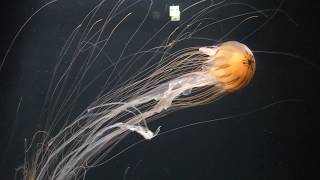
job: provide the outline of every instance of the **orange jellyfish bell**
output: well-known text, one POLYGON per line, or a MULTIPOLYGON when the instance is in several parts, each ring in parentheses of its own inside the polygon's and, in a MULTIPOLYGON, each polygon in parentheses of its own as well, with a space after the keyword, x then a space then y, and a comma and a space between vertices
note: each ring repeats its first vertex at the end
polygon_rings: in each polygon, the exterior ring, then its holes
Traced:
POLYGON ((216 46, 218 47, 211 48, 203 47, 205 48, 200 48, 200 52, 201 51, 209 56, 209 60, 210 64, 209 70, 210 76, 213 76, 217 82, 225 91, 232 92, 237 91, 245 87, 251 80, 255 72, 256 67, 255 63, 255 59, 251 50, 245 45, 236 41, 229 41, 216 46))

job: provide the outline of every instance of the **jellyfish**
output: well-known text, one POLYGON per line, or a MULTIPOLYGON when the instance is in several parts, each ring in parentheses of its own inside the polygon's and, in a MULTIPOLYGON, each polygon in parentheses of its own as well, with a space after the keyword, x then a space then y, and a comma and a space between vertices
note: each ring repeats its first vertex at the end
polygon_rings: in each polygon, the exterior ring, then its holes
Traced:
MULTIPOLYGON (((113 160, 128 148, 134 147, 136 143, 121 149, 125 139, 134 136, 142 141, 153 141, 165 134, 187 126, 182 126, 165 132, 162 117, 179 110, 212 103, 229 94, 237 92, 248 86, 255 73, 256 67, 254 53, 274 53, 270 51, 251 51, 247 39, 260 30, 279 13, 287 13, 281 9, 282 2, 276 9, 258 9, 248 4, 235 1, 215 1, 201 0, 187 6, 187 2, 181 3, 181 8, 177 10, 181 15, 181 22, 167 22, 161 19, 164 8, 160 10, 154 5, 157 1, 147 0, 128 1, 124 0, 114 1, 99 0, 92 5, 70 2, 72 4, 90 9, 86 14, 77 14, 79 9, 60 15, 56 20, 70 14, 75 15, 77 19, 81 18, 80 22, 70 20, 52 25, 50 19, 45 30, 54 29, 50 32, 44 34, 47 38, 42 39, 43 29, 35 27, 39 16, 51 16, 64 9, 69 10, 68 2, 51 0, 34 12, 21 27, 11 43, 0 66, 0 73, 7 57, 14 53, 15 41, 25 33, 35 35, 31 39, 40 38, 49 50, 56 41, 51 40, 59 39, 65 42, 57 58, 52 54, 43 56, 58 61, 43 61, 55 67, 51 70, 47 70, 48 90, 39 117, 40 124, 25 120, 38 131, 31 138, 25 139, 25 158, 22 166, 18 168, 23 180, 57 180, 86 179, 86 174, 90 169, 113 160), (72 27, 71 35, 64 38, 62 23, 72 27), (250 27, 243 31, 242 26, 248 23, 250 27), (23 32, 32 25, 32 32, 23 32), (153 121, 157 121, 159 126, 151 126, 153 121), (129 27, 123 25, 130 20, 129 27), (87 87, 95 91, 87 92, 87 87), (96 79, 103 81, 95 84, 96 79), (82 99, 89 101, 82 103, 82 99), (56 8, 56 3, 61 3, 56 8)), ((22 53, 17 53, 29 61, 28 51, 33 59, 47 60, 40 55, 38 45, 34 49, 24 48, 22 53), (39 53, 36 57, 33 53, 39 53)), ((24 105, 23 99, 24 93, 17 93, 20 99, 16 112, 17 116, 24 105)), ((211 109, 207 112, 217 113, 216 109, 211 109)), ((24 120, 34 119, 23 115, 24 120)), ((208 120, 195 123, 207 124, 208 120)), ((32 47, 33 43, 27 43, 28 47, 32 47)), ((23 64, 30 64, 26 60, 23 64)), ((33 90, 39 90, 37 86, 33 90)))
MULTIPOLYGON (((149 14, 147 13, 124 47, 118 60, 132 60, 134 56, 139 58, 148 53, 152 54, 151 58, 155 58, 154 54, 162 54, 157 65, 150 68, 146 67, 143 72, 125 81, 115 88, 105 93, 101 93, 90 105, 71 122, 67 121, 58 131, 54 132, 58 119, 62 119, 64 111, 69 102, 73 103, 72 98, 79 98, 77 92, 85 74, 103 51, 118 28, 131 14, 126 12, 134 3, 128 5, 122 10, 121 6, 126 1, 117 1, 110 14, 104 20, 100 19, 96 20, 97 13, 105 1, 101 1, 98 5, 93 8, 71 34, 62 49, 56 66, 53 73, 53 79, 49 84, 47 101, 53 101, 52 111, 47 114, 55 119, 47 130, 37 132, 34 137, 41 133, 40 139, 32 138, 30 145, 25 146, 25 161, 22 167, 23 180, 38 180, 51 179, 62 180, 77 179, 84 176, 90 168, 98 165, 106 159, 110 159, 109 154, 126 136, 132 133, 136 133, 146 140, 151 140, 161 132, 161 126, 153 130, 148 127, 149 123, 177 110, 207 104, 215 101, 230 93, 236 92, 246 87, 253 78, 256 68, 255 59, 252 51, 243 43, 236 41, 231 41, 212 43, 207 46, 192 46, 176 50, 174 47, 185 40, 193 40, 192 36, 197 32, 225 20, 215 21, 201 26, 199 22, 209 20, 203 16, 224 6, 222 2, 208 6, 181 23, 164 41, 159 47, 144 51, 144 46, 131 56, 124 56, 126 50, 134 37, 144 23, 149 14), (80 59, 83 54, 87 55, 79 70, 77 78, 71 85, 70 92, 59 108, 58 102, 53 99, 63 99, 63 91, 58 90, 67 87, 69 75, 76 61, 80 59), (68 53, 72 54, 71 63, 66 69, 59 69, 59 65, 62 64, 68 53)), ((182 13, 186 12, 197 5, 206 1, 201 1, 185 8, 182 13)), ((152 6, 152 1, 150 1, 149 11, 152 6)), ((43 7, 52 5, 53 1, 43 7)))
POLYGON ((86 110, 86 112, 48 141, 45 148, 41 149, 32 162, 38 164, 32 169, 27 168, 26 179, 72 179, 83 175, 85 169, 96 164, 122 139, 131 132, 137 133, 147 140, 154 138, 161 131, 159 126, 154 132, 148 128, 147 124, 156 117, 171 111, 212 102, 225 95, 239 90, 243 88, 249 83, 253 76, 255 71, 255 61, 252 51, 245 45, 236 41, 229 41, 213 46, 183 49, 170 57, 172 59, 169 64, 163 66, 141 81, 135 82, 122 89, 126 91, 132 87, 140 87, 138 95, 132 96, 121 102, 109 102, 105 99, 97 105, 93 105, 86 110))

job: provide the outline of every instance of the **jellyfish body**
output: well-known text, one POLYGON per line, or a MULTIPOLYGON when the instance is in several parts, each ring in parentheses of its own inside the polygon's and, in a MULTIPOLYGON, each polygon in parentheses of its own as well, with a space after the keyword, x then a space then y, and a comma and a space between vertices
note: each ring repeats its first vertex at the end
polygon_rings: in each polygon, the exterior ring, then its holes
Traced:
MULTIPOLYGON (((198 50, 208 56, 204 63, 207 67, 198 72, 195 72, 184 75, 161 85, 135 101, 132 106, 137 106, 137 103, 145 103, 149 101, 154 100, 159 103, 142 118, 146 118, 167 109, 172 105, 173 101, 181 96, 186 96, 190 95, 193 89, 208 86, 214 86, 216 90, 210 94, 214 97, 218 97, 217 94, 221 95, 230 92, 238 91, 246 86, 252 80, 256 68, 254 56, 250 49, 245 45, 236 41, 229 41, 213 47, 202 47, 198 50)), ((141 121, 142 120, 129 121, 127 125, 122 123, 117 126, 139 133, 146 139, 151 139, 159 133, 160 127, 154 134, 149 130, 139 126, 130 125, 141 121)))

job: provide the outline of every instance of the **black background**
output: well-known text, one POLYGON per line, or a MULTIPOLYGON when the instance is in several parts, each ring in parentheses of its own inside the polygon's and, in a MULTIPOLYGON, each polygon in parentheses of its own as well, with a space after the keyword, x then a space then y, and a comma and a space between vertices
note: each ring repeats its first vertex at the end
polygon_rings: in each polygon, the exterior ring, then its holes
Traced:
MULTIPOLYGON (((319 60, 320 56, 318 22, 319 15, 317 6, 310 1, 288 0, 283 3, 281 7, 290 17, 278 13, 260 30, 244 41, 252 50, 266 50, 290 53, 303 58, 273 54, 256 53, 257 71, 252 83, 245 90, 230 95, 212 104, 179 111, 162 118, 151 125, 152 129, 161 124, 164 131, 196 122, 253 111, 263 106, 284 100, 289 100, 248 115, 221 121, 188 127, 160 136, 149 142, 141 143, 103 166, 91 170, 87 175, 87 179, 123 179, 124 172, 128 169, 127 180, 150 179, 319 179, 319 173, 319 129, 319 84, 319 60), (291 22, 291 17, 297 24, 291 22)), ((37 120, 53 65, 66 37, 96 2, 76 1, 59 1, 40 13, 27 25, 18 38, 4 65, 0 78, 1 134, 0 144, 1 156, 0 179, 13 179, 15 168, 23 163, 23 138, 30 138, 37 128, 41 126, 41 120, 37 120), (24 97, 19 112, 16 113, 20 97, 24 97)), ((45 2, 26 0, 3 0, 1 4, 1 44, 0 53, 2 58, 19 28, 33 12, 45 2)), ((155 1, 153 10, 161 13, 160 19, 148 19, 143 29, 144 33, 153 34, 163 22, 168 20, 166 9, 169 4, 178 4, 184 8, 192 1, 155 1)), ((277 8, 282 2, 273 0, 248 1, 226 1, 228 2, 245 2, 259 9, 277 8)), ((249 24, 229 35, 225 40, 239 40, 258 26, 249 24)), ((135 21, 130 21, 119 33, 134 29, 135 21)), ((125 140, 130 144, 142 138, 133 134, 125 140)), ((137 13, 143 15, 147 9, 143 4, 137 7, 137 13)), ((221 24, 220 34, 235 24, 221 24)), ((226 16, 238 9, 237 8, 219 12, 226 16)), ((117 42, 113 45, 114 52, 121 43, 117 42)), ((203 35, 210 35, 210 30, 206 30, 203 35)), ((138 38, 143 39, 143 35, 139 33, 138 38)), ((219 38, 219 33, 214 35, 219 38)))

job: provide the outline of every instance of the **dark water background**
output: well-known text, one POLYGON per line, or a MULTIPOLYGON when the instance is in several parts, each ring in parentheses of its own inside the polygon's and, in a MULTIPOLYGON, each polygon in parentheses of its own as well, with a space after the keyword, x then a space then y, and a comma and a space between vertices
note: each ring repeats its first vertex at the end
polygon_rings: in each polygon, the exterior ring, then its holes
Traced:
MULTIPOLYGON (((242 91, 230 95, 212 104, 179 111, 160 119, 151 125, 152 130, 160 124, 164 131, 188 124, 252 111, 269 104, 283 100, 294 99, 300 100, 282 103, 246 116, 186 128, 160 136, 151 141, 142 143, 136 146, 105 165, 93 169, 87 174, 88 179, 123 179, 124 172, 128 169, 127 180, 160 179, 274 179, 319 179, 319 173, 319 127, 319 73, 319 60, 320 54, 318 29, 317 28, 319 12, 316 6, 309 1, 287 0, 281 7, 297 24, 292 23, 289 18, 279 13, 259 31, 243 42, 254 50, 267 50, 291 53, 304 58, 300 59, 288 56, 256 53, 257 71, 252 83, 242 91)), ((70 33, 97 1, 65 1, 57 2, 34 17, 21 33, 8 57, 0 76, 0 112, 1 116, 0 143, 1 156, 0 179, 13 179, 14 169, 23 162, 24 138, 30 139, 33 133, 44 125, 39 116, 52 70, 61 47, 70 33), (18 114, 17 109, 21 96, 22 100, 18 114)), ((3 0, 1 4, 1 43, 0 53, 2 57, 18 29, 33 12, 45 3, 34 1, 3 0)), ((168 20, 167 11, 168 5, 175 4, 185 7, 195 1, 155 1, 151 12, 158 12, 160 16, 150 17, 128 50, 132 51, 160 28, 162 24, 168 20)), ((113 39, 111 56, 116 56, 127 39, 127 34, 135 29, 139 18, 143 17, 147 9, 147 3, 143 3, 135 8, 137 19, 133 18, 117 31, 118 35, 113 39)), ((248 23, 228 36, 224 40, 239 40, 266 20, 261 19, 257 22, 248 23)), ((240 19, 220 25, 213 33, 208 28, 200 35, 219 38, 240 19)), ((245 2, 259 9, 277 8, 281 2, 276 0, 250 1, 233 1, 234 2, 245 2)), ((92 88, 86 93, 76 109, 75 114, 85 106, 96 91, 92 88)), ((219 16, 226 17, 235 12, 244 10, 237 6, 226 11, 218 11, 219 16)), ((124 141, 129 144, 142 138, 133 134, 124 141)), ((173 23, 158 39, 163 39, 178 23, 173 23)), ((195 8, 193 12, 200 10, 195 8)))

